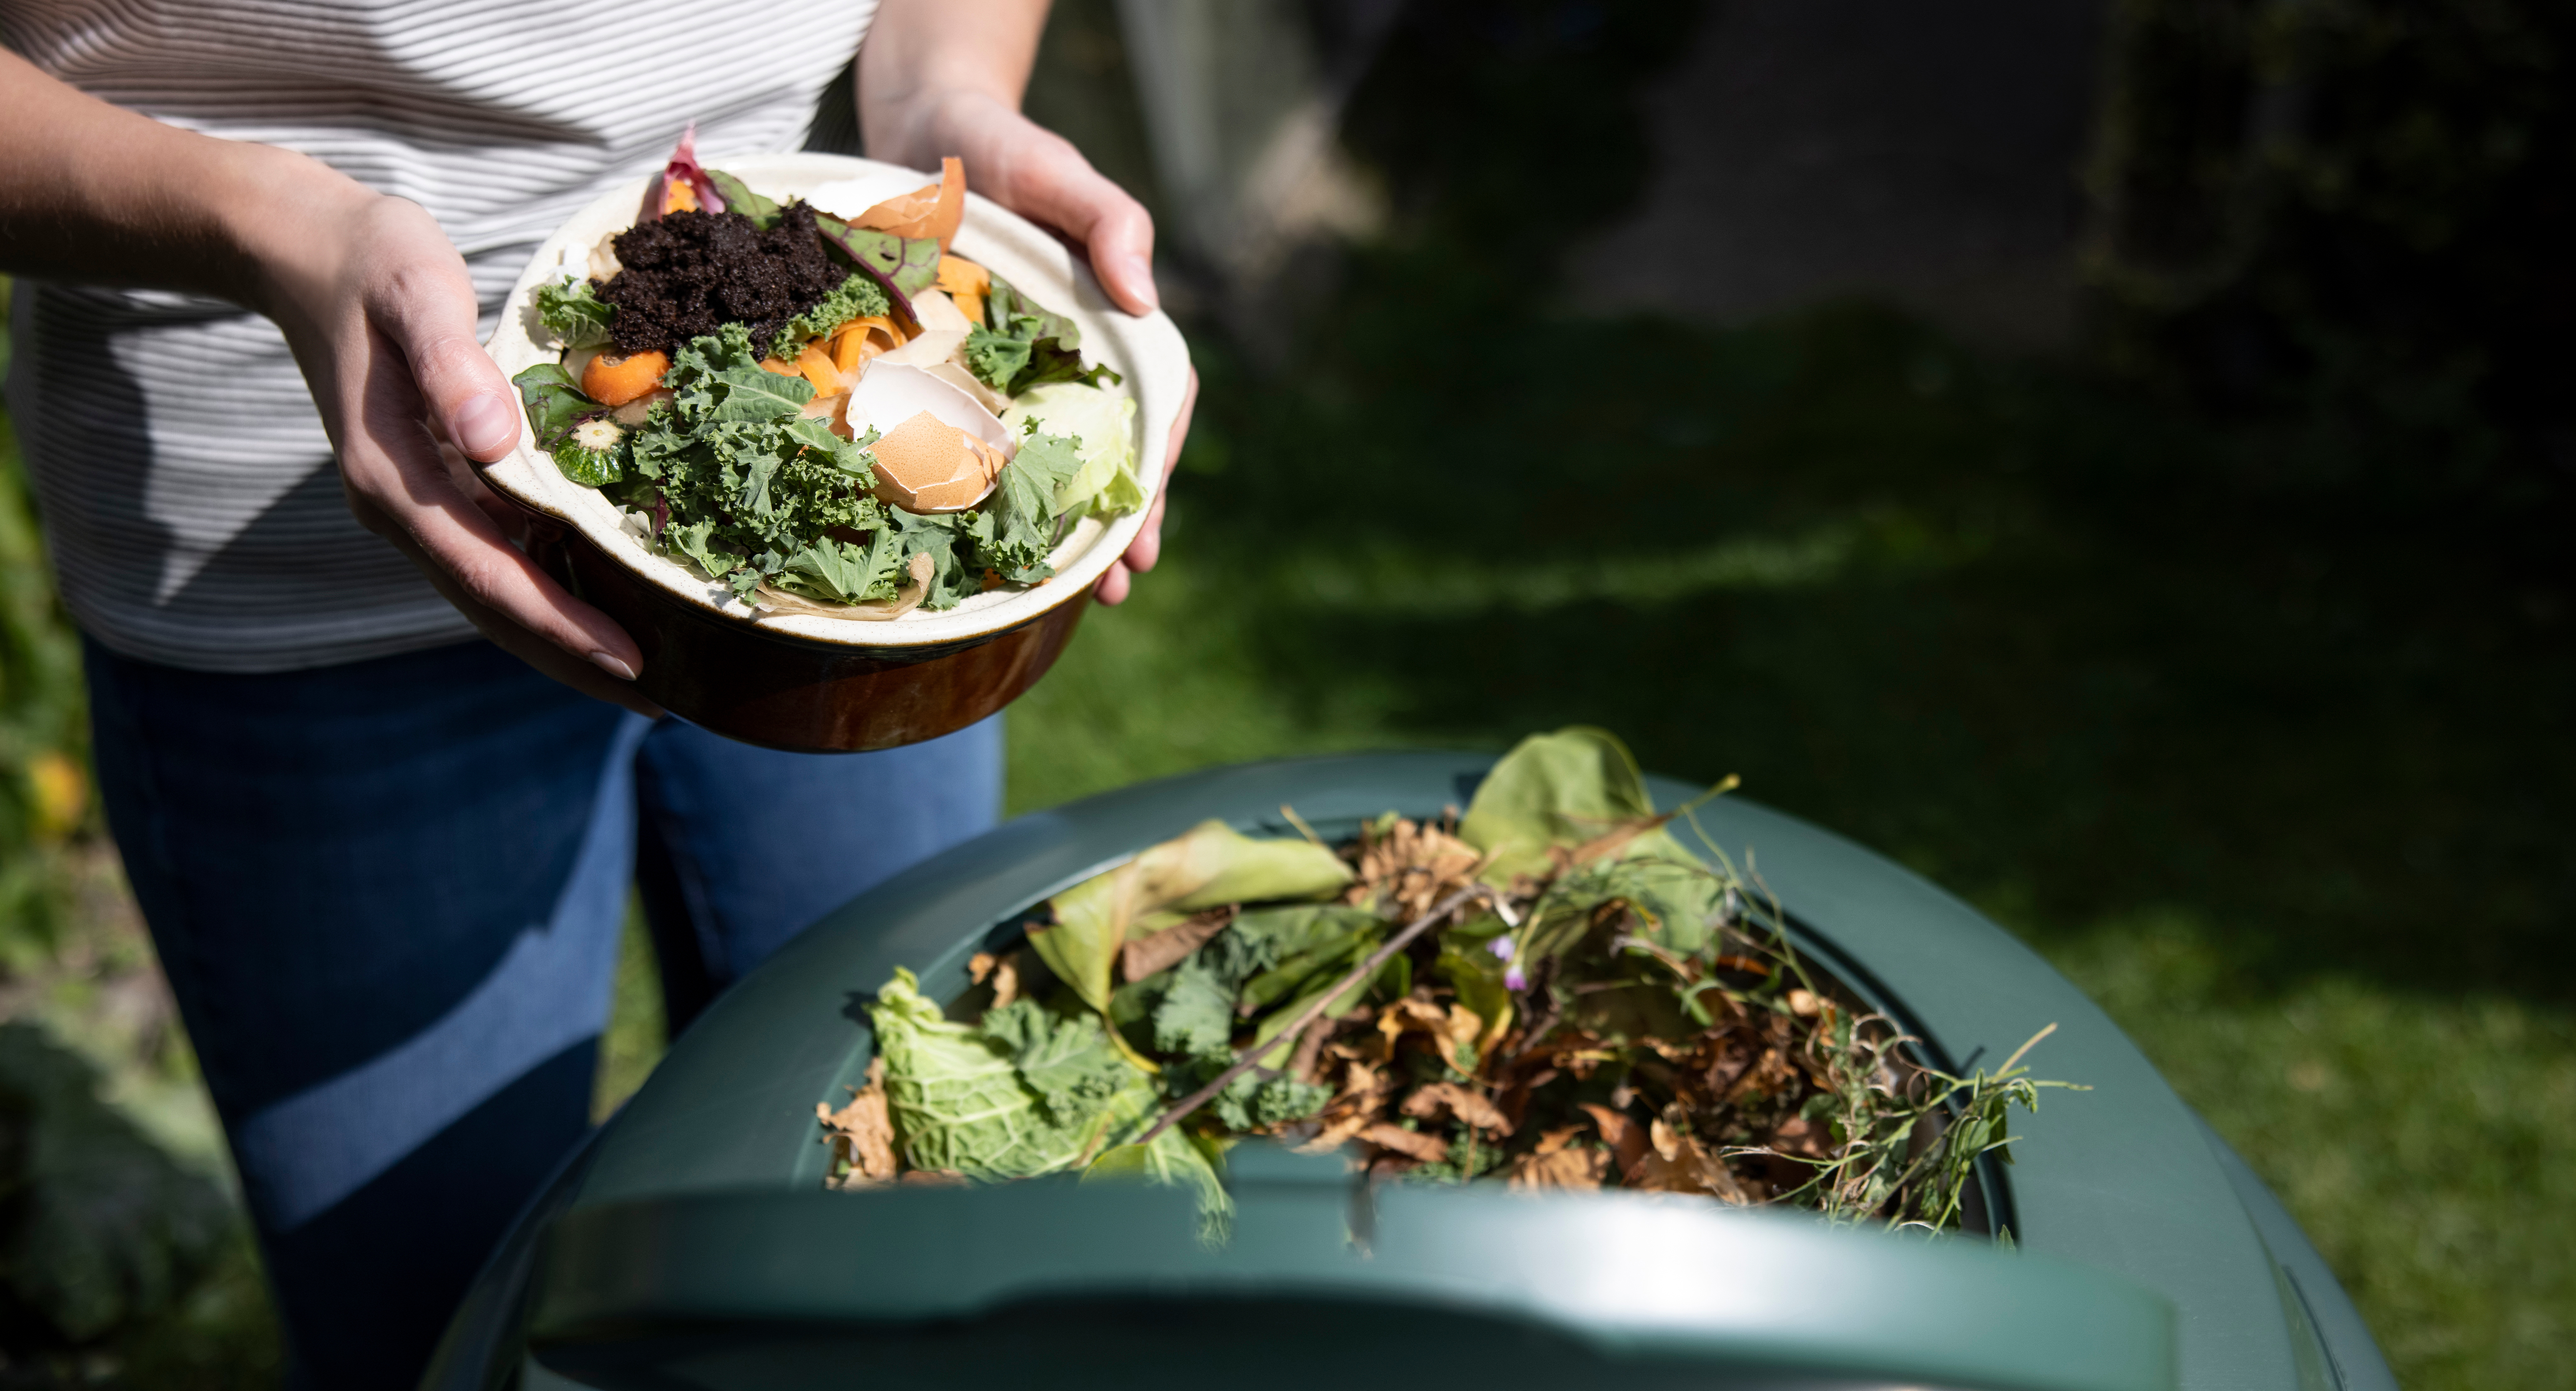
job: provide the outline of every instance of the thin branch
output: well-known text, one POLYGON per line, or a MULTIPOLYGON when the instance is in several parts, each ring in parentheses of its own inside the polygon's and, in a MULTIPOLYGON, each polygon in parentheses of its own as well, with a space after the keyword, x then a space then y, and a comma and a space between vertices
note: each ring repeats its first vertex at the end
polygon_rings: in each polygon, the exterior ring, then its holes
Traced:
POLYGON ((1997 1080, 2008 1078, 2015 1066, 2034 1046, 2054 1032, 2060 1026, 2053 1022, 2033 1036, 2017 1049, 2005 1062, 1995 1075, 1997 1080))
POLYGON ((1165 1130, 1215 1099, 1229 1084, 1258 1065, 1258 1059, 1276 1047, 1278 1039, 1298 1035, 1349 989, 1371 978, 1389 960, 1437 922, 1448 916, 1473 897, 1494 892, 1482 883, 1470 882, 1406 926, 1342 979, 1318 995, 1308 1007, 1286 1025, 1274 1032, 1272 1043, 1255 1045, 1211 1082, 1166 1110, 1133 1144, 1149 1144, 1165 1130))

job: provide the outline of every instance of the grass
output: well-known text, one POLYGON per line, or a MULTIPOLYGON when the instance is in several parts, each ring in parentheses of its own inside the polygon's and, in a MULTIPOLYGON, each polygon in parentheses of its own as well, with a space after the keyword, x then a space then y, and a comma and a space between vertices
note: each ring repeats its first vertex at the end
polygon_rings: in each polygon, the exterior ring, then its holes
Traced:
POLYGON ((1699 781, 1741 771, 1750 795, 1848 832, 1963 892, 2051 956, 2106 1006, 2289 1202, 2361 1304, 2411 1388, 2548 1386, 2576 1300, 2576 1018, 2567 1001, 2567 656, 2552 602, 2462 556, 2278 504, 2232 471, 2250 441, 2187 427, 2065 375, 1969 355, 1908 323, 1847 309, 1728 334, 1650 322, 1548 321, 1565 357, 1535 378, 1506 347, 1413 354, 1414 324, 1477 319, 1441 299, 1436 255, 1374 255, 1291 370, 1253 380, 1213 353, 1208 411, 1175 496, 1170 559, 1123 609, 1095 614, 1060 668, 1013 712, 1013 793, 1027 807, 1210 761, 1426 742, 1499 748, 1523 732, 1581 720, 1621 730, 1650 767, 1699 781))

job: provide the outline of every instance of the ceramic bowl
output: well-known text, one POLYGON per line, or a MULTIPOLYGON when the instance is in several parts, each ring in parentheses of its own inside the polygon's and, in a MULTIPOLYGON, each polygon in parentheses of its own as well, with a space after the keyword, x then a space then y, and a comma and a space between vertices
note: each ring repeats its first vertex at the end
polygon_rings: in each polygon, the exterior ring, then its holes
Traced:
MULTIPOLYGON (((758 612, 690 567, 652 551, 640 531, 604 495, 565 479, 525 425, 513 453, 482 471, 487 485, 534 518, 529 553, 575 593, 619 621, 642 648, 641 692, 691 723, 746 742, 795 751, 861 751, 918 742, 960 729, 1001 709, 1041 678, 1069 642, 1095 583, 1132 541, 1161 486, 1170 434, 1185 394, 1190 361, 1178 328, 1162 313, 1133 317, 1115 308, 1081 261, 1050 233, 972 192, 953 251, 986 267, 1081 326, 1085 357, 1110 364, 1137 402, 1137 470, 1147 492, 1145 507, 1111 522, 1082 520, 1052 552, 1053 580, 1024 590, 1000 589, 969 597, 952 609, 875 622, 758 612)), ((487 350, 505 375, 558 357, 533 311, 533 289, 580 266, 600 238, 633 224, 646 184, 640 180, 603 195, 542 245, 512 292, 487 350)), ((840 155, 792 154, 720 159, 715 164, 774 200, 804 197, 824 212, 852 215, 882 199, 935 181, 937 175, 840 155)))

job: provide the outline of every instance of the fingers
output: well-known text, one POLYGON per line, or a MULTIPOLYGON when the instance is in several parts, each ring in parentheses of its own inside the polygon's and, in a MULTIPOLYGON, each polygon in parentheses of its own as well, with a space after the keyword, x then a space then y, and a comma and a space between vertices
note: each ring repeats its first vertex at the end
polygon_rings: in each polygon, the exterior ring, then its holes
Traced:
POLYGON ((1160 535, 1165 513, 1165 499, 1159 495, 1152 505, 1138 534, 1128 549, 1121 557, 1121 562, 1127 569, 1139 572, 1151 570, 1159 560, 1160 535))
POLYGON ((1012 111, 998 110, 981 115, 996 126, 982 142, 996 197, 1024 215, 1057 228, 1082 245, 1100 282, 1119 307, 1132 314, 1152 313, 1160 304, 1152 273, 1153 221, 1142 205, 1118 185, 1096 171, 1072 144, 1012 111))
POLYGON ((1123 563, 1114 563, 1095 585, 1095 600, 1105 606, 1115 606, 1123 603, 1130 593, 1131 583, 1129 572, 1123 563))
POLYGON ((1150 570, 1159 562, 1161 535, 1171 481, 1192 420, 1200 383, 1194 366, 1189 372, 1184 397, 1169 435, 1160 487, 1135 540, 1095 586, 1095 597, 1102 605, 1115 606, 1123 602, 1132 591, 1132 574, 1150 570))
MULTIPOLYGON (((359 520, 397 542, 452 601, 500 644, 561 678, 566 663, 536 661, 530 651, 545 646, 591 668, 584 690, 602 673, 629 683, 642 667, 641 651, 609 616, 572 596, 506 539, 500 525, 448 477, 435 443, 419 423, 427 392, 416 386, 410 361, 386 336, 370 328, 363 332, 355 409, 343 414, 339 441, 344 480, 359 520), (526 633, 533 643, 503 635, 503 627, 526 633)), ((634 708, 632 690, 618 702, 634 708)))
POLYGON ((1155 500, 1136 539, 1122 558, 1125 568, 1139 573, 1152 569, 1159 559, 1160 538, 1170 486, 1192 419, 1199 388, 1198 376, 1194 367, 1189 372, 1184 397, 1169 436, 1160 485, 1157 489, 1155 500))
POLYGON ((445 437, 471 458, 488 464, 505 456, 521 437, 517 395, 478 342, 477 300, 462 260, 422 209, 400 200, 386 199, 375 216, 384 223, 390 256, 365 288, 369 318, 388 336, 409 366, 419 394, 445 437))
POLYGON ((411 538, 396 531, 391 538, 421 568, 438 590, 490 641, 546 675, 589 696, 656 719, 665 712, 634 687, 630 680, 614 675, 594 663, 573 658, 568 653, 479 601, 470 590, 428 556, 411 538))
POLYGON ((1086 182, 1084 210, 1094 215, 1087 231, 1080 234, 1097 277, 1119 307, 1132 314, 1150 314, 1160 306, 1152 270, 1153 230, 1150 215, 1118 185, 1095 173, 1086 182))
POLYGON ((1200 387, 1199 376, 1194 366, 1189 369, 1184 397, 1169 435, 1164 465, 1164 480, 1168 483, 1182 454, 1194 414, 1194 409, 1200 387))

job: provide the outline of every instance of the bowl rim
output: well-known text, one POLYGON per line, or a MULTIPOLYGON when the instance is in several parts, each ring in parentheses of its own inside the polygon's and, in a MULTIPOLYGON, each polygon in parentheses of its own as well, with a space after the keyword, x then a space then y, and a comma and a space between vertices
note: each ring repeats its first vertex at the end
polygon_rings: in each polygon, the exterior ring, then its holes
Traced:
MULTIPOLYGON (((519 439, 507 457, 479 470, 484 482, 513 502, 574 530, 609 557, 673 600, 762 636, 858 650, 948 648, 971 645, 1031 622, 1090 588, 1132 543, 1161 493, 1171 432, 1188 385, 1189 351, 1176 325, 1160 309, 1140 317, 1116 309, 1082 260, 1052 233, 970 190, 965 221, 951 248, 1001 275, 1082 328, 1085 354, 1119 372, 1137 405, 1137 473, 1145 498, 1135 510, 1106 524, 1090 517, 1077 524, 1049 557, 1058 574, 1037 586, 973 595, 943 613, 917 609, 893 621, 870 621, 758 611, 694 570, 650 550, 606 496, 565 478, 537 443, 522 410, 519 439)), ((507 299, 485 349, 506 377, 559 357, 534 316, 534 290, 582 262, 601 237, 632 225, 650 179, 623 181, 573 216, 540 244, 507 299)), ((879 182, 898 192, 939 176, 845 155, 794 153, 729 157, 715 163, 763 194, 784 202, 851 179, 879 182)), ((832 206, 821 210, 852 215, 864 208, 832 206)))

